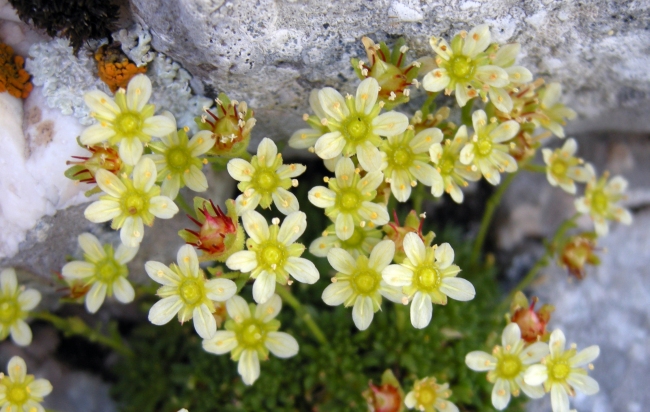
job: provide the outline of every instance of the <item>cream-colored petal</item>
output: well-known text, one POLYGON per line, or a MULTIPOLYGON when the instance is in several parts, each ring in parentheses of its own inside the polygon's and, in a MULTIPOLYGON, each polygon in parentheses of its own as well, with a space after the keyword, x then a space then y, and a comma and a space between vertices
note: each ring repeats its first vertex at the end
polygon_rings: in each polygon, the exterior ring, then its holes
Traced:
POLYGON ((293 133, 288 142, 289 146, 296 149, 307 149, 314 146, 319 138, 324 134, 321 131, 309 128, 310 129, 300 129, 293 133))
POLYGON ((213 354, 220 355, 230 352, 238 346, 237 338, 235 333, 231 331, 217 331, 211 339, 204 340, 202 344, 203 349, 208 352, 213 354))
POLYGON ((262 197, 260 193, 253 190, 253 193, 248 196, 246 196, 243 194, 236 198, 235 203, 236 213, 242 217, 245 212, 254 210, 259 204, 262 197))
POLYGON ((267 167, 271 167, 276 158, 277 152, 277 147, 271 139, 267 138, 263 138, 259 144, 257 150, 257 156, 259 162, 267 167))
POLYGON ((29 326, 24 320, 18 319, 10 326, 10 330, 11 338, 14 343, 19 346, 27 346, 31 344, 32 340, 32 332, 29 326))
POLYGON ((233 281, 229 279, 218 278, 216 279, 211 279, 205 283, 206 296, 211 300, 219 302, 224 302, 234 296, 237 291, 237 286, 233 281))
POLYGON ((473 370, 478 372, 482 372, 491 370, 495 369, 497 363, 497 359, 493 356, 485 352, 479 351, 474 351, 467 354, 465 358, 465 362, 468 367, 473 370))
POLYGON ((185 172, 183 175, 183 178, 187 187, 195 192, 203 192, 208 189, 208 184, 207 179, 205 175, 200 168, 195 165, 191 165, 185 172))
POLYGON ((112 98, 102 91, 94 90, 85 93, 83 97, 84 101, 91 111, 97 113, 98 116, 106 120, 113 120, 121 111, 119 107, 112 98))
POLYGON ((135 188, 148 192, 152 188, 155 183, 157 176, 157 170, 155 164, 152 159, 147 157, 143 157, 136 165, 133 170, 133 183, 135 188))
POLYGON ((93 235, 89 233, 82 233, 78 238, 78 242, 85 254, 90 260, 95 262, 103 259, 107 256, 102 245, 97 238, 93 235))
POLYGON ((345 281, 339 281, 330 284, 326 287, 322 294, 322 298, 325 303, 330 306, 337 306, 342 304, 352 296, 353 292, 349 282, 345 281))
POLYGON ((160 262, 154 261, 147 261, 145 265, 145 270, 150 278, 156 282, 166 286, 177 286, 180 282, 180 277, 173 271, 168 267, 160 262))
POLYGON ((159 137, 167 135, 176 131, 176 125, 173 121, 166 117, 161 115, 148 117, 143 123, 142 131, 144 134, 156 137, 159 137))
POLYGON ((276 171, 277 176, 281 179, 289 178, 293 178, 302 175, 306 170, 306 166, 297 163, 295 164, 291 164, 281 165, 276 171))
POLYGON ((339 92, 332 88, 327 87, 322 89, 318 93, 318 99, 322 108, 327 115, 333 118, 337 121, 340 122, 349 116, 349 111, 343 97, 339 92))
POLYGON ((209 339, 213 337, 215 333, 217 328, 216 321, 214 317, 208 308, 205 304, 201 304, 193 309, 193 321, 194 327, 198 335, 203 339, 209 339))
POLYGON ((486 49, 490 43, 491 39, 491 33, 487 24, 482 24, 473 28, 467 35, 463 45, 462 54, 471 58, 475 57, 486 49))
POLYGON ((500 124, 499 126, 490 133, 491 140, 495 143, 500 143, 505 142, 511 139, 518 133, 520 128, 519 123, 513 120, 509 120, 500 124))
POLYGON ((290 214, 285 218, 281 225, 278 233, 277 240, 288 246, 296 241, 304 232, 307 226, 305 213, 297 211, 290 214))
POLYGON ((410 391, 407 395, 404 400, 405 404, 409 409, 414 409, 417 404, 417 400, 416 395, 414 391, 410 391))
POLYGON ((569 401, 568 394, 563 386, 559 384, 554 384, 551 388, 551 403, 553 412, 570 412, 570 406, 569 401))
POLYGON ((573 387, 578 390, 587 395, 593 395, 599 392, 599 386, 598 382, 589 376, 585 374, 577 373, 570 373, 567 378, 567 382, 573 387))
POLYGON ((442 243, 435 251, 435 258, 438 264, 439 268, 444 270, 452 264, 455 256, 453 248, 451 247, 449 243, 442 243))
POLYGON ((404 114, 393 111, 385 113, 378 116, 371 121, 373 132, 381 136, 394 136, 403 133, 406 129, 409 123, 408 118, 404 114))
MULTIPOLYGON (((442 196, 445 190, 445 183, 443 178, 440 173, 434 168, 430 175, 431 182, 430 187, 431 185, 431 193, 434 197, 438 197, 442 196)), ((462 197, 461 200, 462 203, 462 197)))
POLYGON ((120 198, 122 194, 126 191, 126 187, 120 180, 116 175, 104 169, 99 169, 96 173, 96 180, 98 185, 100 189, 109 195, 116 198, 120 198))
POLYGON ((26 379, 27 370, 25 362, 21 357, 17 356, 13 356, 8 363, 7 370, 10 380, 15 383, 22 383, 26 379))
POLYGON ((559 101, 562 92, 561 85, 556 82, 549 84, 545 86, 544 93, 541 103, 543 108, 549 108, 559 101))
POLYGON ((519 356, 521 360, 524 365, 528 365, 538 363, 540 362, 542 358, 549 354, 548 344, 544 342, 536 342, 531 344, 524 349, 519 356))
POLYGON ((443 135, 440 129, 436 128, 428 128, 423 130, 416 134, 409 144, 412 150, 415 154, 424 153, 430 150, 431 146, 435 144, 439 145, 443 138, 443 135))
POLYGON ((244 273, 248 273, 258 266, 257 259, 255 252, 244 250, 235 253, 229 257, 226 261, 226 266, 232 270, 239 270, 244 273))
POLYGON ((181 177, 177 174, 172 175, 168 175, 165 179, 164 177, 161 187, 161 195, 168 197, 171 199, 176 199, 180 190, 181 184, 181 177))
POLYGON ((474 159, 475 155, 474 154, 474 144, 472 143, 467 143, 462 149, 460 153, 459 159, 462 164, 466 165, 470 165, 474 159))
POLYGON ((309 100, 310 106, 316 116, 320 119, 326 118, 326 114, 321 105, 319 98, 319 89, 313 89, 310 93, 309 100))
POLYGON ((262 271, 259 276, 255 280, 253 287, 253 297, 255 301, 259 304, 264 303, 270 299, 273 295, 275 291, 276 283, 276 277, 275 273, 270 273, 266 271, 262 271))
POLYGON ((429 325, 432 317, 432 312, 433 310, 431 297, 427 293, 419 292, 416 292, 410 307, 410 315, 412 326, 417 329, 422 329, 429 325))
POLYGON ((284 268, 291 276, 299 282, 309 284, 313 284, 317 282, 319 278, 319 272, 313 263, 307 259, 296 257, 289 257, 284 268))
POLYGON ((398 169, 392 171, 390 185, 393 196, 400 202, 406 202, 410 197, 412 191, 409 174, 404 170, 396 170, 398 169))
POLYGON ((587 348, 586 348, 579 352, 571 358, 569 360, 569 364, 573 367, 579 367, 584 366, 594 361, 598 357, 600 353, 600 349, 598 345, 593 345, 587 348))
POLYGON ((386 224, 390 220, 386 206, 387 205, 375 203, 367 201, 362 202, 362 206, 358 211, 361 218, 367 221, 371 221, 378 226, 386 224))
POLYGON ((200 156, 204 154, 210 150, 214 145, 216 141, 214 135, 211 131, 203 130, 193 136, 188 143, 188 147, 191 152, 191 156, 196 157, 200 156))
POLYGON ((524 381, 529 385, 536 386, 541 384, 545 382, 548 378, 548 371, 545 365, 538 364, 534 364, 529 367, 526 371, 524 377, 524 381))
POLYGON ((380 273, 392 262, 395 252, 395 243, 389 239, 385 239, 387 240, 380 241, 371 251, 368 263, 368 267, 373 269, 380 273))
POLYGON ((272 199, 275 205, 281 213, 287 215, 299 211, 299 203, 295 195, 287 190, 278 186, 272 194, 272 199))
POLYGON ((197 253, 192 245, 184 245, 178 250, 177 255, 177 262, 179 267, 181 271, 185 276, 189 276, 194 278, 198 278, 200 274, 199 269, 199 263, 197 253))
POLYGON ((255 311, 254 318, 266 323, 273 319, 280 313, 282 306, 282 299, 275 293, 269 300, 262 304, 257 305, 255 311))
POLYGON ((422 81, 422 86, 426 91, 433 92, 438 92, 446 88, 450 82, 450 78, 448 74, 446 69, 441 68, 437 68, 430 72, 425 75, 422 81))
POLYGON ((336 219, 335 226, 336 234, 338 238, 342 240, 346 240, 353 236, 354 230, 354 221, 352 216, 348 213, 339 213, 336 219))
POLYGON ((145 74, 138 74, 129 81, 126 92, 126 98, 127 106, 131 111, 140 112, 144 107, 151 96, 152 90, 152 85, 150 80, 145 74))
POLYGON ((74 279, 82 279, 87 278, 94 275, 95 270, 95 266, 89 262, 81 261, 72 261, 63 266, 62 270, 62 274, 65 278, 74 279))
POLYGON ((492 403, 494 407, 498 410, 502 410, 506 408, 511 398, 510 386, 508 381, 504 379, 498 378, 496 381, 492 391, 491 398, 492 403))
POLYGON ((491 161, 504 171, 509 173, 513 173, 518 170, 518 165, 516 160, 512 156, 507 153, 503 152, 499 150, 493 150, 491 154, 491 161))
POLYGON ((355 168, 354 164, 350 158, 346 157, 342 157, 336 164, 335 170, 336 180, 340 187, 350 187, 351 183, 353 180, 355 172, 355 168))
POLYGON ((507 325, 504 329, 502 333, 501 339, 501 343, 503 347, 514 347, 521 339, 521 331, 517 323, 512 322, 507 325))
POLYGON ((318 207, 323 208, 329 207, 335 205, 336 193, 329 189, 322 186, 316 186, 311 189, 308 193, 308 198, 311 203, 318 207))
POLYGON ((169 198, 165 196, 156 196, 150 199, 149 211, 155 216, 162 219, 168 219, 172 218, 175 214, 179 212, 179 209, 173 201, 169 198))
POLYGON ((492 61, 493 64, 500 67, 508 67, 515 63, 516 58, 520 51, 521 47, 520 43, 510 43, 500 47, 495 54, 495 57, 492 61))
POLYGON ((114 218, 121 214, 121 208, 119 203, 115 201, 103 200, 98 201, 94 202, 87 207, 84 212, 84 216, 90 221, 94 223, 100 223, 105 222, 114 218))
POLYGON ((533 76, 531 72, 526 68, 522 66, 514 66, 504 69, 508 74, 510 82, 513 84, 519 85, 531 82, 533 80, 533 76))
POLYGON ((142 219, 139 217, 134 217, 130 216, 125 219, 123 226, 120 231, 120 238, 123 244, 129 247, 137 247, 141 242, 143 238, 144 232, 144 225, 142 219))
POLYGON ((510 113, 513 108, 513 103, 512 99, 508 93, 504 88, 499 88, 491 87, 488 93, 490 99, 496 108, 502 112, 506 113, 510 113))
POLYGON ((484 110, 477 110, 472 113, 472 122, 474 130, 477 132, 483 128, 487 125, 487 116, 484 110))
POLYGON ((81 133, 80 138, 81 144, 89 146, 94 145, 102 142, 114 136, 116 132, 113 128, 104 123, 98 123, 100 124, 95 124, 88 127, 81 133))
POLYGON ((295 338, 288 334, 283 332, 270 332, 266 334, 265 344, 266 348, 277 357, 282 358, 288 358, 294 356, 298 353, 299 347, 298 343, 295 338))
POLYGON ((615 176, 609 181, 605 187, 605 191, 614 194, 619 194, 626 191, 628 185, 628 181, 624 178, 620 176, 615 176))
POLYGON ((451 278, 443 278, 440 287, 440 291, 449 297, 456 300, 461 301, 467 301, 472 300, 475 296, 476 292, 474 286, 470 282, 465 279, 453 277, 451 278))
POLYGON ((18 286, 16 274, 14 268, 9 268, 3 270, 0 274, 0 286, 1 290, 4 294, 11 295, 15 294, 17 290, 18 286))
POLYGON ((523 379, 520 375, 515 378, 516 383, 527 396, 533 399, 537 399, 541 398, 546 394, 542 385, 538 385, 534 386, 526 384, 523 379))
POLYGON ((174 295, 165 298, 155 303, 151 308, 148 315, 148 318, 151 323, 158 326, 166 324, 175 316, 184 305, 182 300, 179 295, 174 295))
POLYGON ((365 170, 369 172, 374 172, 382 170, 386 166, 385 155, 382 155, 378 148, 368 141, 366 141, 356 147, 357 153, 357 158, 361 167, 365 170))
POLYGON ((370 114, 378 98, 379 85, 376 79, 369 77, 362 81, 358 86, 355 99, 355 108, 358 113, 363 113, 366 115, 370 114))
POLYGON ((356 186, 359 191, 363 193, 365 191, 376 190, 383 181, 384 177, 383 173, 379 171, 376 171, 367 173, 364 177, 360 179, 356 186))
POLYGON ((247 161, 239 158, 235 158, 230 160, 227 165, 227 169, 232 178, 239 181, 246 182, 251 181, 251 176, 254 174, 255 170, 251 164, 247 161))
POLYGON ((238 363, 238 372, 242 378, 243 383, 247 385, 251 385, 259 378, 260 372, 260 366, 257 351, 249 349, 245 349, 242 353, 238 363))
POLYGON ((551 355, 554 357, 560 356, 564 351, 566 343, 566 339, 564 333, 559 329, 555 329, 551 334, 549 341, 549 347, 551 355))
POLYGON ((344 274, 351 275, 356 269, 356 263, 355 259, 351 256, 349 252, 341 248, 336 247, 331 249, 327 255, 328 261, 333 268, 337 271, 344 274))
POLYGON ((380 283, 379 291, 382 296, 390 301, 394 303, 399 303, 401 304, 403 300, 406 296, 402 292, 402 288, 398 287, 394 287, 389 285, 382 280, 380 283))
POLYGON ((393 264, 386 267, 382 272, 382 277, 385 282, 389 285, 397 287, 408 286, 412 284, 413 272, 409 269, 401 265, 393 264))
POLYGON ((250 210, 252 211, 246 211, 242 216, 242 220, 244 228, 247 234, 252 238, 254 242, 259 244, 268 239, 270 235, 269 228, 268 224, 266 220, 260 213, 250 210))
POLYGON ((510 82, 508 74, 505 70, 497 66, 491 65, 479 66, 475 71, 475 77, 481 82, 489 85, 493 88, 501 88, 507 86, 510 82))
POLYGON ((103 303, 105 299, 107 291, 107 285, 99 282, 95 282, 87 294, 85 300, 85 305, 89 313, 96 313, 103 303))
POLYGON ((133 301, 135 295, 135 291, 129 281, 124 277, 119 277, 113 284, 113 290, 115 294, 116 299, 122 303, 129 303, 133 301))
POLYGON ((340 155, 346 143, 344 136, 338 131, 335 131, 322 135, 316 142, 315 147, 315 152, 320 158, 325 159, 330 159, 340 155))
POLYGON ((470 97, 468 91, 471 90, 470 86, 464 83, 458 83, 456 84, 455 93, 457 102, 460 107, 464 107, 466 104, 470 99, 470 97))
POLYGON ((240 323, 246 319, 250 318, 251 316, 249 305, 247 303, 242 297, 236 295, 229 299, 226 303, 226 307, 228 315, 237 323, 240 323))
POLYGON ((366 330, 369 326, 373 319, 374 315, 373 302, 371 297, 360 295, 356 299, 353 309, 352 314, 355 325, 360 331, 366 330))
POLYGON ((51 384, 48 380, 44 379, 37 379, 26 386, 29 388, 29 392, 32 397, 37 397, 42 398, 50 394, 53 388, 51 384))
POLYGON ((131 166, 136 165, 141 158, 143 151, 143 143, 139 139, 135 138, 123 138, 119 145, 119 155, 124 163, 131 166))
POLYGON ((404 251, 411 263, 415 266, 419 265, 425 261, 426 251, 424 243, 417 233, 412 233, 407 233, 404 239, 403 244, 404 251))
POLYGON ((39 304, 41 300, 41 296, 40 292, 34 289, 27 289, 23 291, 18 295, 17 301, 22 311, 31 311, 39 304))

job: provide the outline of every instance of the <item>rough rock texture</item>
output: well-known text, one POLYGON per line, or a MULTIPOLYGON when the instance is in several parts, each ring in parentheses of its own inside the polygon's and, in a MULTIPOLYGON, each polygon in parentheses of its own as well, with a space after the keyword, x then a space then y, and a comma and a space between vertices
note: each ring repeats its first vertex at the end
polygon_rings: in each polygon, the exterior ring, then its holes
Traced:
POLYGON ((132 0, 133 17, 151 29, 153 47, 178 61, 193 75, 195 89, 208 94, 224 91, 248 102, 256 111, 259 125, 255 133, 287 139, 301 124, 300 115, 308 109, 307 98, 309 91, 316 87, 330 86, 352 91, 355 77, 349 65, 350 57, 365 57, 360 40, 365 34, 379 40, 403 35, 417 57, 432 53, 427 41, 430 35, 450 37, 458 31, 482 23, 491 24, 494 41, 503 42, 519 41, 523 46, 523 62, 535 75, 561 82, 567 93, 566 101, 582 115, 582 120, 572 126, 573 130, 617 129, 631 131, 650 131, 650 122, 648 116, 638 116, 650 108, 650 73, 645 69, 649 64, 650 32, 646 23, 650 17, 650 3, 642 1, 613 1, 581 2, 569 0, 497 1, 466 0, 454 2, 438 0, 357 0, 326 2, 315 0, 304 1, 188 0, 132 0))

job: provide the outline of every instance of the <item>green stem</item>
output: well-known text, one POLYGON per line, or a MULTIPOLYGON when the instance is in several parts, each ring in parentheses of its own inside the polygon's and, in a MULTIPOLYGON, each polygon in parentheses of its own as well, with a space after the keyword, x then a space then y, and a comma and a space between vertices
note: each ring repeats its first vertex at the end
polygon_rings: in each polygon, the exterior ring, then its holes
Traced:
POLYGON ((276 288, 276 292, 283 300, 286 303, 294 309, 299 316, 306 324, 316 339, 324 346, 328 346, 328 340, 323 332, 305 308, 300 302, 289 290, 289 289, 279 285, 276 288))
POLYGON ((520 167, 516 172, 507 175, 501 184, 488 200, 486 206, 486 207, 478 234, 474 242, 470 262, 473 266, 476 263, 483 247, 484 242, 491 224, 494 213, 499 205, 504 194, 521 169, 520 167))
POLYGON ((524 170, 537 173, 546 173, 547 168, 545 167, 547 166, 531 164, 526 164, 523 168, 524 170))
POLYGON ((510 303, 518 291, 522 291, 526 288, 533 282, 540 270, 547 266, 553 257, 555 253, 556 246, 567 231, 576 226, 575 220, 580 214, 576 214, 564 221, 557 229, 550 241, 546 246, 545 252, 530 269, 524 277, 515 287, 501 304, 500 307, 500 311, 506 308, 510 303))
POLYGON ((30 314, 33 318, 43 320, 51 323, 56 328, 63 332, 67 336, 75 335, 84 337, 91 341, 107 346, 128 357, 133 356, 133 352, 123 344, 118 334, 111 337, 106 336, 97 330, 90 327, 79 317, 63 318, 48 312, 42 311, 40 312, 31 312, 30 314))
POLYGON ((175 199, 175 203, 186 213, 192 216, 194 216, 194 211, 188 204, 182 195, 179 193, 175 199))
POLYGON ((424 193, 425 186, 419 183, 414 189, 412 193, 412 202, 413 208, 419 216, 422 213, 423 203, 425 195, 424 193))
POLYGON ((433 93, 429 93, 428 97, 427 98, 421 107, 421 108, 423 119, 427 119, 426 118, 431 111, 430 110, 431 105, 439 93, 440 92, 435 92, 433 93))
POLYGON ((466 104, 461 110, 461 123, 466 126, 468 127, 472 127, 472 109, 476 98, 474 98, 469 100, 466 104))

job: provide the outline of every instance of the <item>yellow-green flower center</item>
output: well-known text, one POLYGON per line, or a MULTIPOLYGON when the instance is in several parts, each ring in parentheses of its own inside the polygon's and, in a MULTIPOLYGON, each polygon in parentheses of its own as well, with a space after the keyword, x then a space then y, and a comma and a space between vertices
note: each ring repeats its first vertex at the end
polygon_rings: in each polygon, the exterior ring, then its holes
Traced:
POLYGON ((141 120, 139 115, 132 113, 127 112, 122 114, 117 118, 115 122, 119 129, 124 135, 131 136, 141 128, 141 120))
POLYGON ((455 159, 454 159, 450 156, 443 156, 439 164, 440 169, 440 173, 444 175, 448 175, 451 174, 454 169, 455 163, 455 159))
POLYGON ((465 56, 459 55, 460 56, 453 57, 449 63, 448 68, 449 72, 449 76, 453 78, 457 81, 467 81, 471 79, 475 69, 475 64, 470 58, 465 56))
POLYGON ((350 211, 358 209, 360 205, 359 195, 356 190, 348 190, 343 192, 340 196, 340 208, 346 211, 350 211))
POLYGON ((122 199, 122 209, 125 214, 132 215, 137 215, 144 210, 148 209, 148 197, 142 192, 136 189, 131 189, 122 199))
POLYGON ((180 147, 176 147, 169 150, 166 154, 166 158, 168 166, 173 170, 177 172, 183 172, 190 166, 191 153, 185 148, 180 147))
POLYGON ((20 311, 19 306, 16 300, 12 298, 6 298, 0 301, 0 323, 7 325, 13 324, 17 319, 20 311))
POLYGON ((518 356, 511 354, 504 354, 498 361, 496 371, 498 376, 505 379, 513 379, 521 373, 522 369, 522 365, 521 361, 518 356))
POLYGON ((277 186, 277 175, 271 171, 265 170, 260 172, 256 173, 255 178, 255 182, 257 186, 262 192, 267 191, 273 191, 277 186))
POLYGON ((261 324, 257 320, 253 319, 248 319, 239 331, 238 336, 238 340, 240 344, 250 349, 254 349, 262 343, 264 335, 264 330, 261 324))
POLYGON ((434 290, 439 288, 441 281, 441 276, 437 268, 429 266, 427 267, 422 267, 417 269, 415 273, 414 280, 415 285, 419 290, 430 291, 434 290))
POLYGON ((277 269, 282 269, 285 265, 285 261, 288 255, 286 248, 282 243, 274 240, 271 240, 259 246, 257 250, 257 257, 260 267, 270 272, 273 272, 277 269))
POLYGON ((359 141, 363 140, 366 136, 369 128, 366 122, 362 118, 358 117, 354 117, 349 121, 345 127, 345 129, 349 138, 354 141, 359 141))
POLYGON ((21 384, 17 384, 6 391, 6 398, 11 406, 11 404, 20 406, 28 400, 29 395, 27 391, 25 386, 21 384))
POLYGON ((609 201, 607 195, 601 190, 595 190, 592 194, 592 209, 597 213, 604 216, 607 212, 609 207, 609 201))
POLYGON ((272 246, 268 246, 262 251, 262 256, 266 264, 270 265, 279 263, 282 257, 282 251, 278 247, 272 246))
POLYGON ((549 365, 547 365, 548 369, 549 376, 552 380, 557 382, 561 382, 565 381, 569 374, 571 370, 569 365, 564 361, 560 360, 560 361, 553 362, 549 365))
POLYGON ((365 238, 363 231, 363 229, 356 227, 355 228, 352 235, 348 240, 342 241, 344 248, 352 249, 356 249, 360 247, 362 243, 365 238))
POLYGON ((393 161, 395 165, 402 166, 407 165, 410 163, 412 155, 411 151, 409 149, 402 147, 401 147, 394 151, 393 156, 393 161))
POLYGON ((490 154, 492 151, 493 146, 491 141, 488 136, 484 138, 480 139, 479 140, 476 144, 476 149, 478 153, 482 156, 486 156, 490 154))
POLYGON ((357 293, 366 295, 370 294, 374 292, 378 289, 381 276, 375 271, 371 269, 367 269, 362 271, 354 273, 353 276, 353 283, 357 292, 357 293))
POLYGON ((436 392, 432 388, 428 387, 424 387, 416 392, 416 398, 419 405, 425 408, 433 406, 436 400, 437 396, 436 392))
POLYGON ((179 292, 180 296, 187 305, 193 305, 200 301, 203 297, 203 291, 201 286, 197 280, 192 279, 188 279, 183 282, 179 288, 179 292))
POLYGON ((565 175, 568 169, 568 166, 564 160, 558 158, 553 161, 551 165, 551 172, 556 176, 561 177, 565 175))
POLYGON ((109 257, 98 263, 96 267, 96 276, 102 281, 107 284, 111 284, 115 281, 118 276, 120 276, 123 270, 122 266, 112 258, 109 257))

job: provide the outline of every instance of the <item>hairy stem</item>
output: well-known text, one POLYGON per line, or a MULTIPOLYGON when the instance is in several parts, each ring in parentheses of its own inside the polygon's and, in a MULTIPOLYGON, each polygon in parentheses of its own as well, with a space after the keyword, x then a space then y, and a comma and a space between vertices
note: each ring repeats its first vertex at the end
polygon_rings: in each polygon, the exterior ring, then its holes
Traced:
POLYGON ((306 309, 294 295, 290 292, 288 288, 278 285, 276 292, 282 299, 286 303, 293 308, 301 319, 303 320, 314 336, 323 346, 327 346, 328 344, 327 338, 323 332, 306 309))

